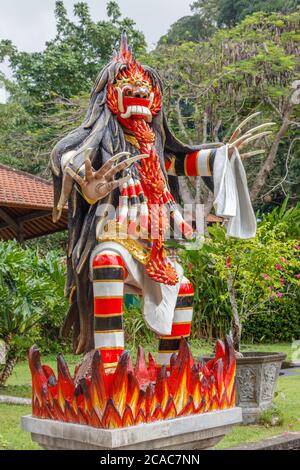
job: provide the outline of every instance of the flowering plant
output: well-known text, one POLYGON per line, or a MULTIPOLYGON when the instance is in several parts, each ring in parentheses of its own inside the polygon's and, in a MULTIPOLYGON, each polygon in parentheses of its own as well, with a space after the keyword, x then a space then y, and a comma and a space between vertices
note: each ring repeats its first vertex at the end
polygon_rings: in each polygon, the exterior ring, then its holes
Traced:
POLYGON ((190 269, 188 275, 196 288, 196 316, 199 308, 207 308, 221 317, 225 312, 231 316, 231 327, 235 348, 238 352, 240 345, 242 326, 250 316, 258 314, 267 308, 275 312, 279 305, 286 302, 296 301, 300 285, 300 245, 299 240, 288 237, 288 221, 280 222, 276 224, 266 219, 259 224, 256 237, 248 240, 240 240, 226 237, 225 229, 217 224, 209 229, 209 237, 203 247, 197 252, 186 251, 182 255, 185 266, 190 269), (207 306, 201 305, 201 296, 205 298, 207 306))

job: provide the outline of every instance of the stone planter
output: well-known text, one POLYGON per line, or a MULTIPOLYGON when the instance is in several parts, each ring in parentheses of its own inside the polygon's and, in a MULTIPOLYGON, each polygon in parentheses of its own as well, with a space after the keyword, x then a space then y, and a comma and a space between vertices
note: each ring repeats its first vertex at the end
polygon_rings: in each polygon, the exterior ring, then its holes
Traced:
MULTIPOLYGON (((237 393, 237 398, 236 405, 241 407, 243 416, 243 424, 254 424, 258 422, 261 414, 265 410, 271 405, 274 395, 279 374, 282 364, 286 357, 285 353, 265 352, 243 352, 244 357, 236 359, 237 363, 236 379, 237 393)), ((203 361, 208 361, 212 357, 205 356, 203 361)))
POLYGON ((241 407, 243 412, 243 424, 252 424, 257 423, 262 412, 270 406, 274 397, 277 382, 282 363, 286 359, 286 354, 280 353, 245 352, 242 358, 237 358, 237 370, 236 374, 237 394, 237 405, 241 407))

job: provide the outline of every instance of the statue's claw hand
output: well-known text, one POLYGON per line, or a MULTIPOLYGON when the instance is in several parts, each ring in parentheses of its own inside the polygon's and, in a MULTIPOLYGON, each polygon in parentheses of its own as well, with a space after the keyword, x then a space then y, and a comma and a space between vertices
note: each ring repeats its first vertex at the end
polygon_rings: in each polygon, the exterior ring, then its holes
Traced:
MULTIPOLYGON (((264 129, 267 129, 276 124, 277 123, 271 122, 264 123, 253 128, 249 130, 242 134, 242 130, 249 121, 260 114, 260 112, 256 112, 247 118, 236 128, 228 142, 229 146, 229 159, 233 154, 235 149, 241 150, 245 147, 250 143, 265 136, 272 134, 272 130, 267 130, 262 131, 264 129), (261 130, 262 132, 257 132, 261 130)), ((242 155, 242 158, 247 158, 251 156, 260 154, 265 152, 262 150, 256 150, 258 151, 249 152, 242 155)))
POLYGON ((92 149, 87 149, 85 155, 85 176, 83 177, 74 172, 71 168, 67 168, 66 171, 77 183, 79 185, 84 196, 88 201, 95 202, 105 197, 113 190, 130 180, 130 175, 120 178, 116 178, 117 174, 122 172, 136 162, 144 158, 146 158, 150 155, 143 154, 131 157, 129 152, 122 152, 110 158, 99 170, 95 171, 92 167, 89 156, 92 149), (125 156, 125 159, 120 162, 118 161, 125 156))
POLYGON ((240 156, 243 161, 244 160, 250 157, 263 154, 266 152, 265 149, 257 149, 259 150, 249 151, 251 152, 241 153, 240 156))

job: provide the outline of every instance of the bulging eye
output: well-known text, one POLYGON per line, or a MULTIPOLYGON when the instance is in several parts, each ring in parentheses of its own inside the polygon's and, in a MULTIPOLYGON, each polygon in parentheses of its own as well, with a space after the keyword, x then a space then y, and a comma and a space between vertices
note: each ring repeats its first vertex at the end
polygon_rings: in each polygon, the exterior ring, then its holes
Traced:
POLYGON ((123 86, 122 92, 124 96, 129 96, 129 97, 133 96, 133 91, 131 87, 127 86, 125 86, 124 88, 123 86))

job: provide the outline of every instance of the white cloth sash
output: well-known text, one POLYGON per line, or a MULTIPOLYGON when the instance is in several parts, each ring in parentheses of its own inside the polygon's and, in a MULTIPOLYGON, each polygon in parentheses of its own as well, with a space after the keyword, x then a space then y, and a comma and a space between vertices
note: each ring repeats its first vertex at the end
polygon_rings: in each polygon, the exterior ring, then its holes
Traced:
POLYGON ((246 174, 238 151, 236 148, 230 160, 228 157, 228 144, 217 149, 214 164, 213 172, 214 188, 214 206, 217 216, 223 217, 229 219, 226 225, 227 231, 227 236, 230 236, 245 239, 254 237, 256 233, 256 219, 251 202, 248 188, 246 174))

